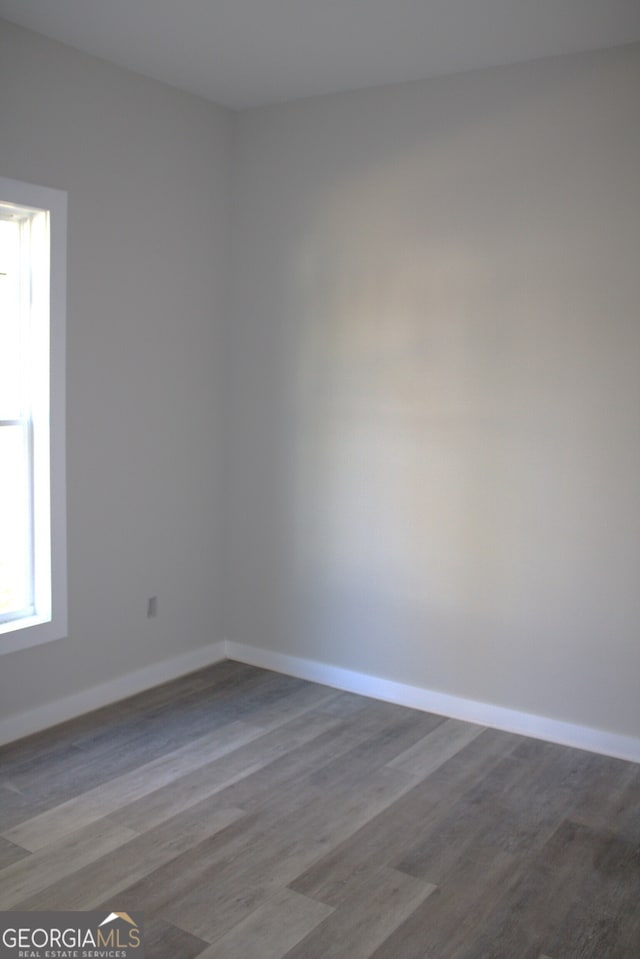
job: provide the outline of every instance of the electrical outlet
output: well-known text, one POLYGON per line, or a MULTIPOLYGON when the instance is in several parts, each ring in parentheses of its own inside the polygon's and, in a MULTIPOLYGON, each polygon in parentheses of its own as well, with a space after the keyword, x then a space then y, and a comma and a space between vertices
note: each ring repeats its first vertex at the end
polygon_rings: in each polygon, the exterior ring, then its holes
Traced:
POLYGON ((148 598, 147 611, 147 618, 155 618, 157 615, 157 596, 152 596, 148 598))

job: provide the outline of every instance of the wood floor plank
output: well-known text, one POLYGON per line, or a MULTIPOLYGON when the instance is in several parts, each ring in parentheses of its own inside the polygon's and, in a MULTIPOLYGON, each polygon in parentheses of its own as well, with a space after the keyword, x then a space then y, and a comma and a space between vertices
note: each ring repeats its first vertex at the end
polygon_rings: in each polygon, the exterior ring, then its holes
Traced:
POLYGON ((640 835, 640 765, 629 763, 609 757, 587 754, 589 765, 589 777, 588 788, 576 791, 573 802, 569 810, 569 817, 572 821, 582 823, 596 829, 609 829, 624 831, 630 835, 635 826, 638 830, 635 835, 640 835))
POLYGON ((376 704, 344 719, 337 728, 296 749, 219 793, 220 802, 254 811, 259 809, 265 821, 270 817, 275 821, 289 815, 294 810, 308 801, 309 794, 325 795, 327 783, 334 791, 350 784, 356 789, 359 776, 381 767, 409 743, 414 742, 441 720, 426 714, 417 714, 415 721, 386 704, 376 704))
POLYGON ((519 737, 493 730, 487 730, 465 750, 465 760, 460 754, 409 790, 392 805, 373 817, 358 830, 292 883, 295 890, 330 904, 338 903, 346 886, 367 866, 393 864, 414 851, 426 837, 440 834, 442 822, 446 820, 454 804, 508 756, 519 742, 519 737))
POLYGON ((474 740, 484 731, 485 727, 456 720, 448 719, 440 724, 423 739, 389 762, 390 767, 403 770, 421 778, 428 776, 474 740))
POLYGON ((0 909, 7 909, 55 882, 59 882, 87 864, 92 863, 113 850, 122 847, 137 835, 132 830, 105 821, 81 829, 44 849, 0 870, 0 909))
POLYGON ((389 764, 400 755, 409 750, 446 722, 442 717, 429 713, 410 710, 387 703, 377 703, 371 700, 369 705, 358 713, 353 714, 352 719, 369 728, 369 736, 346 756, 339 760, 339 765, 363 764, 369 767, 389 764))
POLYGON ((200 954, 198 959, 280 959, 311 932, 317 925, 333 912, 332 908, 286 889, 282 889, 200 954))
POLYGON ((17 795, 0 805, 0 832, 9 829, 82 793, 98 787, 202 736, 249 716, 262 719, 251 723, 268 729, 329 701, 339 694, 327 688, 237 664, 229 671, 227 663, 220 663, 223 679, 214 684, 210 669, 202 671, 208 678, 203 684, 199 673, 174 681, 113 706, 106 707, 93 713, 95 729, 86 716, 57 727, 61 741, 51 740, 49 731, 24 739, 22 750, 0 749, 1 771, 17 795))
POLYGON ((241 664, 226 661, 0 750, 0 909, 124 908, 145 913, 149 959, 252 959, 550 959, 640 959, 640 766, 395 706, 241 664))
POLYGON ((48 802, 35 803, 14 788, 10 784, 0 786, 0 834, 10 829, 14 826, 48 808, 48 802))
POLYGON ((157 827, 137 836, 125 845, 98 858, 83 868, 77 868, 72 875, 66 877, 64 883, 56 882, 40 890, 36 894, 17 903, 15 906, 27 911, 40 910, 83 910, 94 909, 106 903, 131 884, 147 876, 162 866, 172 862, 180 855, 198 846, 201 842, 214 836, 245 816, 244 811, 233 808, 219 808, 212 802, 208 808, 200 808, 195 815, 183 813, 157 827))
POLYGON ((381 767, 366 775, 360 775, 357 786, 349 782, 338 785, 321 795, 309 790, 305 799, 302 791, 294 807, 286 807, 278 815, 272 806, 257 818, 261 828, 273 832, 280 831, 288 837, 311 838, 326 850, 333 848, 355 833, 366 823, 383 810, 388 808, 413 787, 412 778, 399 771, 381 767))
MULTIPOLYGON (((216 850, 211 847, 190 863, 190 874, 183 876, 181 889, 165 875, 155 874, 145 884, 147 890, 135 889, 130 892, 137 900, 141 893, 150 897, 154 908, 162 907, 171 921, 198 936, 212 942, 265 901, 278 889, 287 885, 329 849, 341 841, 380 808, 391 804, 411 783, 401 772, 380 768, 361 780, 361 789, 346 788, 333 791, 330 796, 316 796, 306 803, 301 803, 295 815, 284 814, 279 818, 257 816, 233 842, 216 850), (158 902, 158 889, 171 888, 171 895, 158 902)), ((149 898, 141 906, 148 909, 149 898)))
MULTIPOLYGON (((459 959, 460 951, 475 941, 498 907, 509 885, 521 873, 517 858, 498 850, 484 859, 469 860, 462 858, 444 886, 436 888, 432 896, 419 906, 372 955, 372 959, 459 959)), ((507 959, 525 959, 524 954, 514 953, 507 959)))
POLYGON ((319 707, 322 711, 334 716, 347 717, 359 712, 367 706, 370 701, 365 697, 350 693, 344 692, 336 692, 333 697, 324 704, 319 707))
POLYGON ((624 959, 629 959, 640 954, 640 911, 637 907, 628 909, 625 915, 620 918, 618 932, 618 955, 624 959))
MULTIPOLYGON (((259 808, 263 822, 290 821, 292 816, 307 808, 310 801, 315 799, 326 804, 346 792, 354 792, 360 797, 365 790, 363 784, 385 767, 389 759, 419 739, 426 730, 434 728, 442 719, 427 714, 409 715, 385 704, 368 708, 344 721, 346 727, 359 732, 358 739, 345 749, 340 749, 340 735, 329 733, 326 744, 328 748, 323 755, 316 753, 315 758, 307 751, 298 749, 295 763, 290 767, 284 783, 278 777, 277 763, 265 770, 264 782, 267 796, 253 783, 248 783, 250 794, 245 791, 245 783, 239 783, 221 795, 248 809, 259 808), (274 772, 278 788, 274 790, 272 777, 274 772)), ((413 778, 402 771, 388 768, 388 774, 380 773, 381 782, 402 783, 401 793, 411 786, 413 778)))
POLYGON ((638 850, 608 832, 604 833, 576 823, 565 821, 507 893, 474 944, 460 953, 460 959, 484 959, 487 955, 501 959, 530 952, 589 959, 598 959, 602 956, 626 959, 620 949, 620 924, 616 919, 633 901, 640 902, 640 871, 638 867, 638 850))
POLYGON ((10 778, 17 773, 26 771, 35 767, 42 768, 45 763, 51 763, 75 750, 72 737, 66 729, 67 724, 63 724, 11 743, 0 746, 0 767, 3 773, 3 778, 10 778))
POLYGON ((163 743, 165 751, 182 743, 173 741, 175 733, 188 738, 194 734, 184 719, 183 702, 193 700, 210 715, 209 705, 217 686, 232 686, 231 696, 238 696, 252 675, 254 683, 263 682, 260 672, 240 664, 227 661, 169 682, 83 715, 0 748, 0 766, 6 779, 32 771, 36 773, 34 780, 50 779, 60 758, 78 753, 87 761, 89 751, 92 758, 101 753, 118 753, 125 758, 132 739, 137 738, 138 722, 144 725, 147 747, 154 731, 163 743), (162 723, 163 711, 170 713, 162 723), (175 723, 176 712, 181 720, 175 723))
POLYGON ((29 851, 8 841, 0 836, 0 870, 1 870, 30 855, 29 851))
POLYGON ((107 783, 53 808, 6 831, 4 837, 31 851, 41 849, 65 835, 74 831, 81 825, 87 825, 100 819, 122 806, 150 793, 188 771, 232 751, 243 744, 262 735, 263 729, 238 722, 194 740, 188 744, 107 783))
POLYGON ((285 888, 288 881, 321 854, 322 848, 311 840, 288 840, 281 836, 253 840, 246 856, 236 859, 234 855, 222 859, 213 852, 213 867, 207 868, 207 857, 200 849, 195 859, 186 864, 177 882, 172 882, 175 873, 162 870, 123 893, 127 902, 135 904, 136 908, 162 915, 178 927, 212 943, 216 942, 270 901, 273 896, 285 888))
POLYGON ((571 768, 567 768, 564 753, 541 753, 530 763, 509 756, 490 770, 462 796, 456 797, 439 821, 438 827, 418 836, 410 851, 395 863, 397 868, 410 874, 440 885, 461 857, 473 858, 483 854, 484 849, 499 849, 525 857, 531 855, 549 839, 566 816, 567 805, 573 800, 573 790, 589 771, 589 755, 578 751, 570 751, 574 759, 571 768))
POLYGON ((214 686, 210 677, 203 689, 197 674, 167 684, 158 691, 151 690, 125 702, 96 712, 100 725, 92 732, 83 716, 59 728, 64 731, 64 749, 43 750, 37 746, 42 733, 27 740, 31 754, 28 762, 4 764, 3 772, 25 798, 24 811, 17 809, 2 824, 3 829, 62 803, 73 796, 99 786, 138 767, 232 723, 269 708, 280 699, 285 711, 291 699, 305 692, 308 699, 324 700, 331 691, 272 673, 242 667, 240 678, 232 673, 214 686), (82 729, 81 735, 76 728, 79 723, 82 729))
POLYGON ((145 955, 150 959, 195 959, 200 956, 208 944, 168 923, 157 917, 144 917, 144 943, 145 955))
POLYGON ((50 770, 46 780, 36 768, 12 780, 25 797, 24 809, 17 809, 9 825, 13 826, 66 801, 81 792, 97 789, 118 776, 132 773, 140 766, 155 760, 161 761, 170 751, 190 748, 197 738, 224 736, 224 730, 238 721, 261 727, 266 732, 296 717, 301 717, 330 699, 334 694, 326 688, 289 680, 285 688, 276 684, 272 674, 268 674, 270 684, 253 682, 250 694, 239 696, 234 681, 228 684, 227 697, 235 693, 238 703, 228 698, 224 704, 218 701, 213 706, 209 701, 209 689, 186 693, 177 704, 163 705, 151 714, 135 714, 117 730, 112 743, 108 735, 97 746, 92 740, 87 748, 86 741, 75 747, 72 758, 50 770))
MULTIPOLYGON (((595 829, 567 820, 542 851, 531 876, 541 880, 551 872, 554 881, 548 884, 557 891, 552 909, 545 922, 546 928, 544 946, 550 954, 561 956, 574 954, 582 959, 598 959, 602 956, 624 956, 628 931, 637 917, 640 900, 640 843, 632 842, 608 829, 595 829), (558 878, 568 864, 572 877, 567 888, 561 887, 558 878)), ((532 901, 527 908, 535 908, 539 887, 534 880, 531 885, 532 901)), ((640 938, 637 925, 633 948, 635 955, 640 955, 640 938)), ((538 908, 543 904, 538 898, 538 908)))
MULTIPOLYGON (((187 894, 193 888, 199 886, 204 889, 205 885, 204 879, 209 868, 228 857, 232 858, 235 850, 241 849, 254 833, 256 818, 254 813, 233 823, 221 832, 206 838, 193 848, 186 850, 168 863, 150 872, 142 879, 135 880, 121 891, 121 900, 127 902, 132 910, 167 918, 166 909, 169 903, 187 894)), ((197 813, 199 807, 194 807, 193 813, 197 813)))
POLYGON ((264 702, 255 705, 242 716, 245 722, 260 726, 266 731, 278 728, 293 719, 307 714, 312 710, 326 710, 337 696, 336 692, 331 689, 302 681, 298 681, 299 685, 293 686, 264 702))
POLYGON ((53 750, 53 755, 41 755, 38 749, 32 749, 37 758, 30 757, 28 762, 21 764, 13 761, 9 784, 22 798, 21 804, 14 802, 12 809, 0 809, 0 829, 5 830, 91 789, 96 789, 116 777, 127 774, 142 765, 163 757, 169 752, 189 744, 200 735, 211 734, 234 722, 230 712, 213 715, 206 698, 203 703, 202 692, 190 693, 191 708, 183 708, 174 704, 168 714, 153 715, 129 710, 130 716, 121 720, 114 730, 110 724, 97 735, 98 743, 91 742, 88 749, 84 744, 66 743, 65 750, 53 750))
POLYGON ((375 870, 362 882, 347 894, 339 907, 312 932, 286 954, 287 959, 343 959, 347 956, 351 959, 369 959, 376 947, 391 935, 434 891, 435 887, 385 867, 375 870))
POLYGON ((308 715, 306 713, 249 742, 239 746, 234 751, 182 775, 132 803, 128 803, 110 814, 111 819, 136 830, 148 829, 214 795, 269 765, 292 750, 303 747, 336 728, 336 721, 331 715, 308 715))

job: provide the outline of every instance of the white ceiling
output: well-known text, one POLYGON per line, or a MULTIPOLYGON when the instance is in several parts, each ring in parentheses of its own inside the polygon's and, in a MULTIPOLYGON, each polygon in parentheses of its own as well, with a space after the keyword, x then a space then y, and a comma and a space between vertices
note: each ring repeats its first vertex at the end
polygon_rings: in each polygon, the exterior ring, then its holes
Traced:
POLYGON ((640 41, 640 0, 0 0, 0 16, 110 61, 235 109, 315 95, 385 84, 640 41))

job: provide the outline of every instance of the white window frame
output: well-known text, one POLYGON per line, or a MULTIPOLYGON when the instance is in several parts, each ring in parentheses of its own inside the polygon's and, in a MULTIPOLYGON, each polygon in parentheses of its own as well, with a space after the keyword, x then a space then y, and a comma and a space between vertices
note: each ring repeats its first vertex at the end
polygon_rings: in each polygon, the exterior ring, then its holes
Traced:
POLYGON ((37 526, 39 509, 49 527, 39 539, 36 529, 36 607, 35 614, 12 619, 0 624, 0 654, 23 649, 65 637, 68 631, 67 618, 67 579, 65 401, 67 192, 0 177, 0 202, 36 211, 43 211, 47 214, 49 237, 49 421, 48 439, 35 454, 41 458, 41 468, 35 480, 34 496, 37 526))

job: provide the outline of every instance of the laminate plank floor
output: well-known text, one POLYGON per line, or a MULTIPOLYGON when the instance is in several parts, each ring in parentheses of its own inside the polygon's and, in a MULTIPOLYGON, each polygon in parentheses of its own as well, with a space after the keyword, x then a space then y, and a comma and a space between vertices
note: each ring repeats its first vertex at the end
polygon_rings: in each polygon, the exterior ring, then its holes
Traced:
POLYGON ((147 959, 577 959, 640 959, 640 766, 380 702, 233 662, 227 661, 0 749, 0 909, 101 909, 143 913, 147 959))

